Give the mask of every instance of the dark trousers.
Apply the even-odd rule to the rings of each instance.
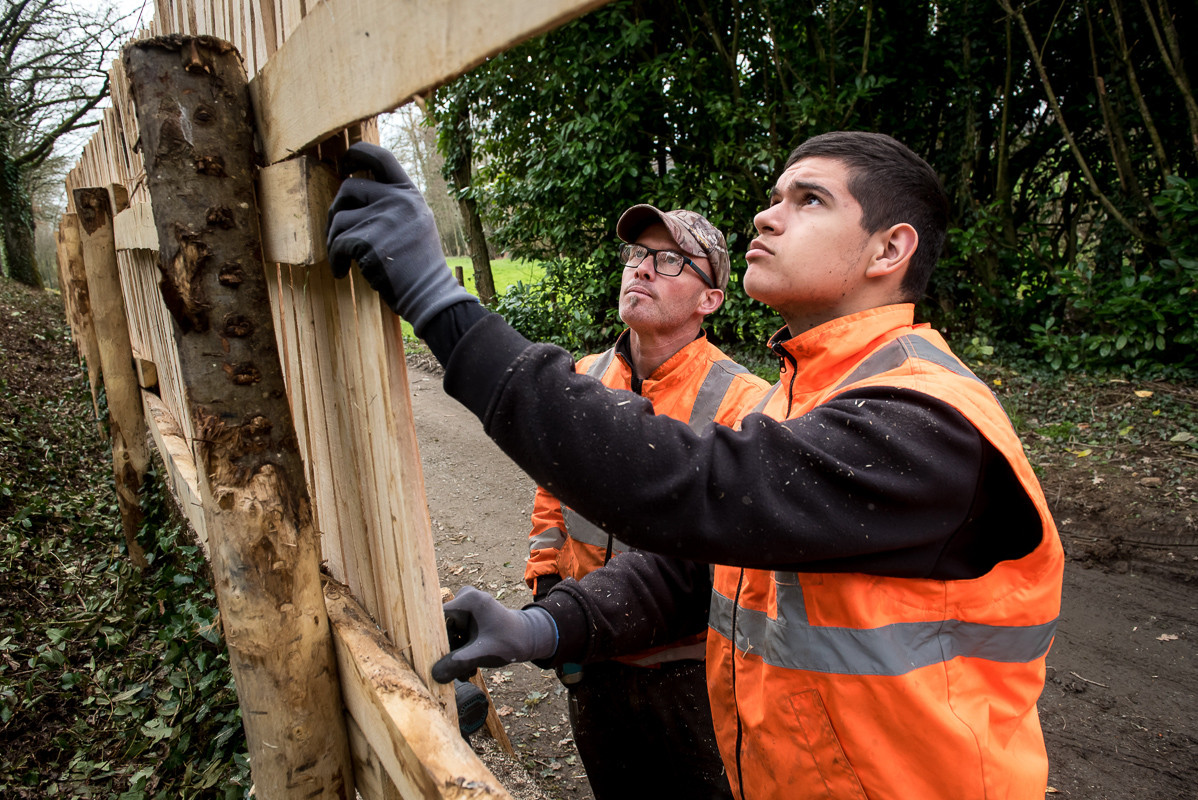
[[[694,660],[672,661],[658,668],[642,668],[609,661],[584,665],[580,682],[568,686],[570,720],[576,744],[596,800],[678,799],[699,800],[733,798],[716,743],[707,691],[704,662]]]

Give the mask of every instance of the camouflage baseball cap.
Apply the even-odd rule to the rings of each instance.
[[[638,204],[627,209],[620,218],[616,227],[617,236],[624,242],[635,243],[637,237],[650,225],[659,221],[665,224],[671,235],[682,250],[689,255],[709,259],[716,287],[722,290],[726,288],[730,271],[730,260],[724,235],[703,216],[691,210],[676,210],[664,212],[649,204]]]

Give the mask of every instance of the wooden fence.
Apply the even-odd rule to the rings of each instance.
[[[58,231],[58,261],[68,319],[95,392],[104,382],[120,506],[131,557],[139,560],[137,493],[155,447],[169,482],[210,559],[243,713],[257,797],[502,797],[509,796],[458,734],[452,689],[431,681],[429,668],[448,649],[398,320],[356,273],[334,281],[324,253],[325,212],[337,185],[336,157],[355,140],[378,141],[374,117],[438,86],[502,49],[602,4],[598,0],[158,0],[152,21],[111,68],[112,104],[67,180],[68,208]],[[221,92],[237,53],[243,60],[249,109],[238,113]],[[241,116],[258,144],[208,129]],[[168,151],[183,140],[190,161],[173,173]],[[204,192],[234,186],[244,172],[249,186],[215,202]],[[487,727],[506,743],[496,716]]]

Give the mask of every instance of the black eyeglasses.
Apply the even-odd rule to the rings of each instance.
[[[691,259],[675,251],[654,249],[640,244],[623,244],[619,250],[620,263],[626,268],[639,266],[648,256],[653,256],[653,268],[660,276],[673,277],[680,275],[684,266],[690,266],[702,279],[709,288],[716,288],[712,279]]]

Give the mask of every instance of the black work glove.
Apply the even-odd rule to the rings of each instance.
[[[558,635],[556,624],[546,609],[534,606],[521,610],[508,609],[486,593],[467,586],[462,588],[454,599],[443,605],[451,651],[432,666],[432,677],[440,683],[448,683],[456,678],[465,678],[474,674],[478,667],[495,667],[515,662],[549,658],[556,652]]]
[[[352,261],[356,260],[363,275],[390,308],[409,322],[417,336],[422,336],[425,327],[437,313],[458,302],[478,300],[457,284],[446,263],[433,216],[424,199],[391,153],[378,145],[358,143],[351,146],[341,160],[343,174],[367,169],[375,179],[348,178],[342,184],[329,210],[327,246],[329,261],[335,276],[341,278],[347,274]]]

